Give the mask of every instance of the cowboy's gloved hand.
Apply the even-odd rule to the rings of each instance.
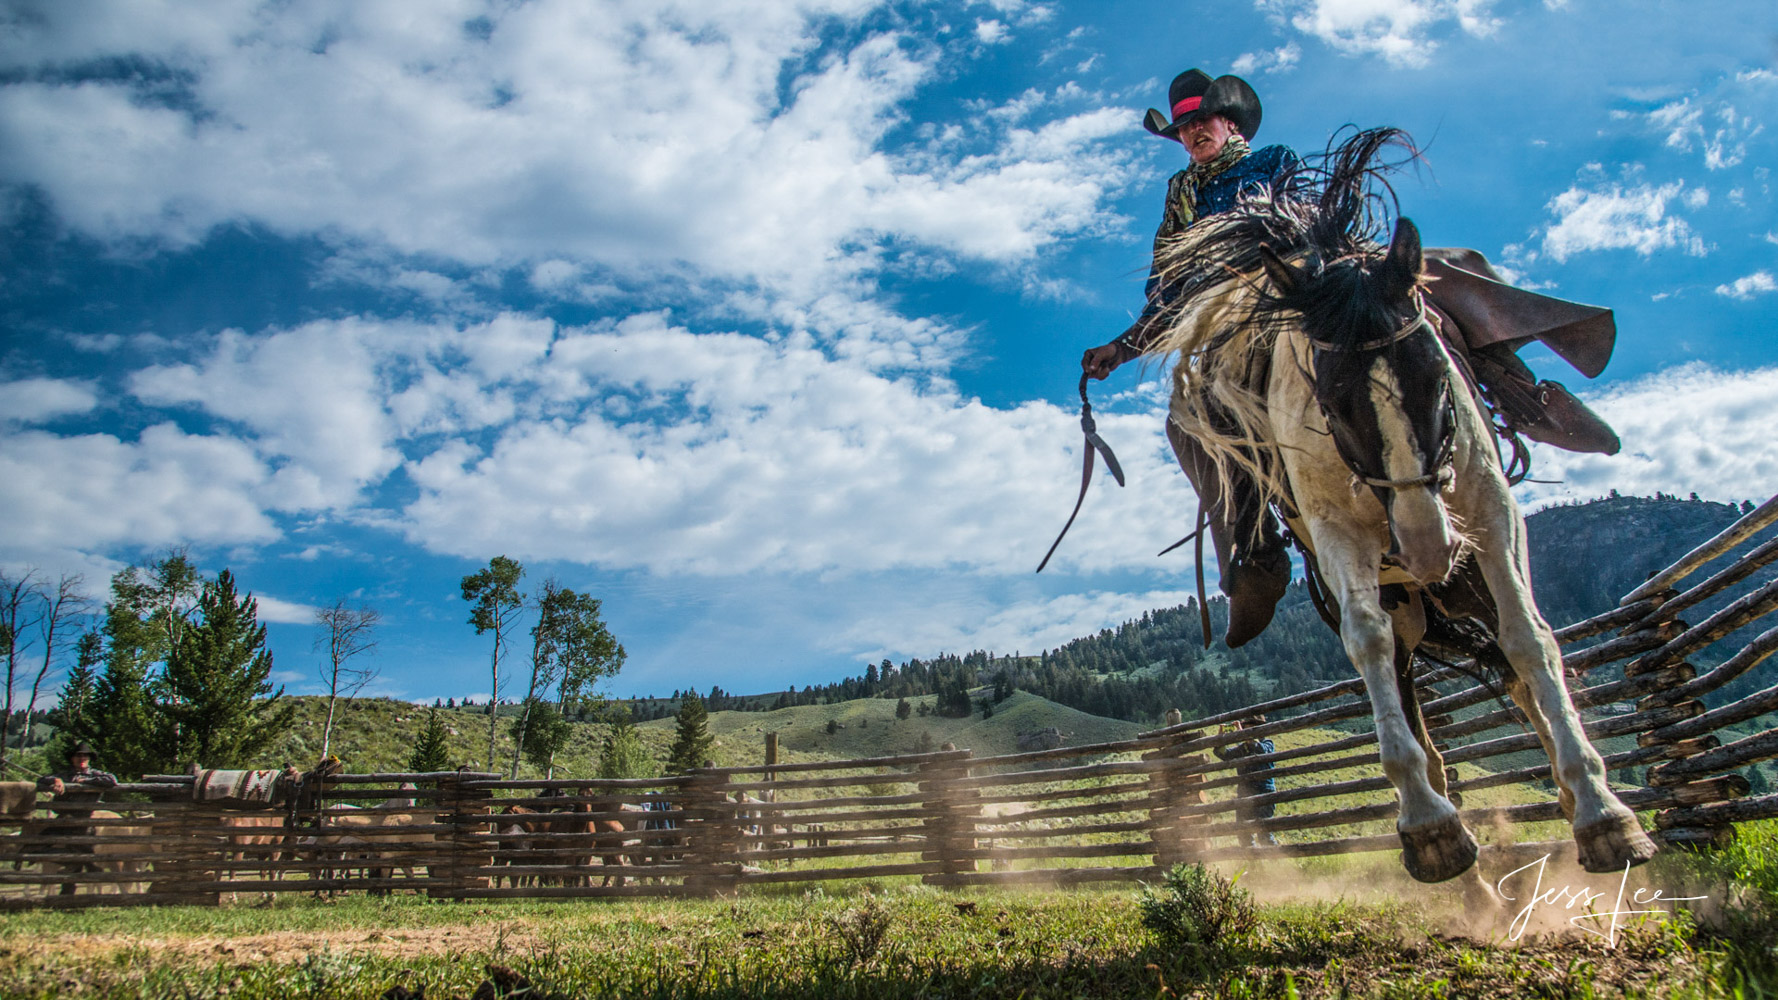
[[[1116,341],[1086,350],[1081,361],[1083,372],[1092,378],[1099,380],[1105,379],[1117,367],[1128,359],[1126,349]]]

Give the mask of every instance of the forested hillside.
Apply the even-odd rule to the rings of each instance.
[[[1554,626],[1559,626],[1596,615],[1614,606],[1622,596],[1734,522],[1752,503],[1737,505],[1658,495],[1653,498],[1612,496],[1586,503],[1544,508],[1527,519],[1532,574],[1539,607]]]
[[[988,683],[1008,684],[1078,710],[1119,719],[1153,723],[1172,706],[1199,717],[1349,677],[1352,671],[1334,633],[1319,619],[1300,580],[1282,601],[1273,624],[1261,637],[1235,651],[1221,645],[1227,614],[1226,600],[1217,594],[1210,601],[1214,645],[1204,649],[1197,602],[1146,612],[1140,617],[1034,656],[1006,657],[984,652],[873,666],[862,676],[792,694],[805,702],[875,696],[903,697],[946,692]],[[1538,605],[1556,628],[1608,610],[1627,592],[1727,526],[1752,506],[1667,497],[1624,497],[1613,495],[1601,500],[1543,509],[1527,517],[1532,572]],[[1735,686],[1769,683],[1762,671]]]

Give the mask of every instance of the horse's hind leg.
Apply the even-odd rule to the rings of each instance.
[[[1595,873],[1618,871],[1648,860],[1657,851],[1632,812],[1619,801],[1606,783],[1604,762],[1586,736],[1563,679],[1560,653],[1552,632],[1532,604],[1522,537],[1513,524],[1491,525],[1488,542],[1476,555],[1499,614],[1498,642],[1519,681],[1508,688],[1537,730],[1549,755],[1564,811],[1570,818],[1582,868]]]

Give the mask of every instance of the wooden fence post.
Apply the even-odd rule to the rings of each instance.
[[[738,811],[728,796],[729,775],[696,769],[689,772],[687,781],[680,790],[680,809],[687,814],[681,821],[681,835],[684,841],[683,863],[694,869],[701,869],[685,876],[684,887],[688,894],[711,896],[736,888],[740,845]]]
[[[961,759],[927,762],[919,765],[917,787],[923,798],[922,806],[928,813],[922,823],[926,845],[921,860],[943,862],[943,873],[922,876],[924,883],[943,885],[960,883],[960,876],[978,871],[976,860],[960,856],[962,852],[975,850],[977,846],[977,819],[981,813],[979,789],[954,787],[954,781],[969,777],[968,756]]]
[[[475,869],[488,867],[494,862],[486,845],[474,838],[487,832],[492,793],[489,789],[463,787],[465,776],[461,772],[439,778],[439,821],[452,827],[451,833],[439,837],[441,870],[435,873],[429,868],[428,895],[437,898],[460,898],[464,891],[489,888],[487,875],[475,873]]]
[[[1184,814],[1185,808],[1206,802],[1201,786],[1205,780],[1201,774],[1181,774],[1183,770],[1204,765],[1208,761],[1202,754],[1182,755],[1178,746],[1203,737],[1203,731],[1188,731],[1174,735],[1172,743],[1143,754],[1144,761],[1166,760],[1171,766],[1151,772],[1148,777],[1149,826],[1155,867],[1164,871],[1179,863],[1192,861],[1206,848],[1207,840],[1188,838],[1192,827],[1203,825],[1203,818]]]

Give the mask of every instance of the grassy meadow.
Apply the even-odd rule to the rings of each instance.
[[[937,890],[922,886],[851,883],[821,891],[762,891],[716,900],[451,903],[410,896],[277,899],[222,907],[19,913],[0,921],[0,997],[372,998],[381,996],[574,998],[1275,997],[1451,998],[1460,997],[1762,997],[1777,991],[1778,823],[1750,825],[1736,848],[1705,858],[1667,854],[1636,874],[1650,884],[1709,897],[1697,911],[1628,920],[1613,939],[1563,928],[1562,911],[1523,934],[1485,925],[1455,886],[1415,886],[1384,856],[1329,863],[1270,862],[1269,870],[1227,871],[1259,896],[1258,923],[1249,934],[1204,944],[1168,945],[1143,923],[1135,886],[1065,891]]]

